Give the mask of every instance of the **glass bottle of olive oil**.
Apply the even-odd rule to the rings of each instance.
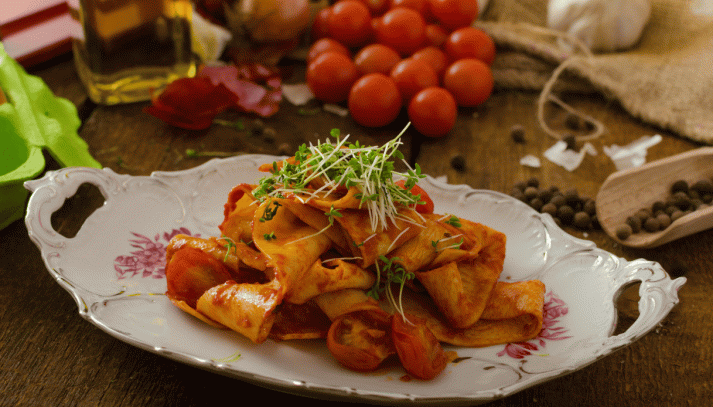
[[[78,74],[92,100],[96,103],[109,105],[150,100],[152,94],[160,92],[167,84],[178,78],[193,76],[196,71],[196,64],[192,53],[190,27],[192,11],[190,0],[79,0],[78,17],[83,31],[73,41],[74,59]]]

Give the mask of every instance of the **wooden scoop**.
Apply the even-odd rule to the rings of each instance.
[[[685,180],[691,185],[697,181],[713,179],[713,147],[702,147],[693,150],[646,164],[642,166],[616,172],[610,175],[599,190],[596,199],[597,217],[604,231],[613,239],[625,246],[640,248],[651,248],[713,227],[713,206],[708,204],[676,220],[667,228],[653,233],[643,230],[630,236],[624,240],[617,238],[616,229],[625,223],[626,219],[642,208],[651,208],[656,201],[665,201],[671,194],[670,190],[673,183],[679,180]]]

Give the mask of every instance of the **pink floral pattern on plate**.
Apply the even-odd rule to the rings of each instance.
[[[548,292],[545,297],[545,303],[543,309],[543,326],[541,332],[533,339],[529,341],[506,344],[503,350],[497,353],[498,356],[509,356],[516,359],[522,359],[526,356],[538,351],[546,346],[545,340],[563,340],[572,337],[564,335],[569,331],[561,326],[556,325],[559,323],[558,317],[568,314],[568,308],[564,302],[552,292]]]
[[[139,233],[131,232],[135,238],[130,240],[131,246],[137,249],[128,255],[121,255],[116,257],[114,261],[114,267],[118,279],[130,278],[139,275],[143,278],[150,277],[158,279],[165,277],[165,266],[166,246],[163,241],[167,243],[175,236],[179,234],[191,235],[190,231],[183,227],[178,229],[174,229],[170,232],[158,233],[152,239]]]

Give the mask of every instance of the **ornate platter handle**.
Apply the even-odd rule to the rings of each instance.
[[[638,304],[639,316],[635,321],[625,332],[607,338],[598,353],[603,355],[619,348],[630,344],[646,334],[656,327],[679,301],[677,292],[686,281],[686,277],[680,277],[672,280],[658,263],[642,259],[638,259],[625,264],[619,269],[614,281],[615,292],[611,295],[616,305],[619,294],[630,284],[640,282],[639,293],[640,298]]]
[[[24,186],[32,193],[28,203],[25,221],[31,239],[42,249],[47,247],[60,248],[64,247],[68,239],[53,229],[51,222],[51,217],[53,213],[60,209],[66,200],[75,195],[80,185],[87,183],[94,185],[99,189],[106,201],[111,200],[111,191],[116,189],[120,178],[129,176],[122,176],[107,168],[102,170],[83,167],[71,167],[53,171],[48,171],[42,178],[25,182]]]

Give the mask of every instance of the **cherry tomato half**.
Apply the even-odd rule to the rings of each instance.
[[[222,263],[211,256],[195,248],[184,247],[174,253],[169,260],[166,267],[167,295],[172,299],[185,302],[194,309],[197,301],[204,292],[213,287],[231,279],[231,275],[228,268]]]
[[[359,73],[357,68],[353,61],[348,57],[342,54],[334,52],[325,52],[319,56],[307,66],[306,79],[308,86],[317,99],[329,103],[338,103],[347,99],[352,86],[359,77]]]
[[[434,209],[434,204],[432,200],[426,192],[419,185],[414,185],[410,190],[412,194],[416,196],[420,196],[420,200],[424,203],[416,205],[415,210],[420,213],[424,214],[428,214],[433,213]],[[396,181],[394,184],[406,190],[405,184],[405,180],[401,179]]]
[[[478,15],[478,2],[473,0],[429,0],[430,10],[432,14],[446,29],[451,31],[463,27],[471,25]]]
[[[400,112],[402,107],[402,100],[398,89],[393,80],[388,76],[378,73],[372,73],[359,78],[353,86],[348,97],[348,108],[352,117],[358,124],[368,127],[379,127],[384,126],[393,122]]]
[[[356,311],[339,317],[333,321],[327,335],[327,346],[329,350],[339,363],[350,369],[358,371],[370,371],[376,369],[386,358],[395,353],[391,339],[390,330],[391,316],[385,312],[380,310],[371,311]]]
[[[400,55],[393,49],[383,44],[370,44],[359,50],[354,58],[354,61],[362,75],[373,73],[381,73],[387,75],[389,74],[391,70],[401,59]]]
[[[457,60],[447,68],[443,78],[443,86],[452,93],[456,101],[459,106],[470,107],[478,106],[486,100],[491,94],[494,86],[494,82],[491,69],[486,63],[477,59],[471,58]]]
[[[307,61],[308,64],[312,62],[318,56],[326,52],[334,52],[342,54],[351,58],[351,53],[349,49],[345,46],[337,41],[333,39],[325,37],[319,39],[312,44],[308,52]]]
[[[412,315],[405,314],[407,321],[400,315],[394,315],[391,319],[391,336],[394,342],[394,346],[404,368],[410,374],[422,380],[429,380],[439,375],[448,363],[448,357],[438,341],[424,321]]]
[[[377,26],[376,37],[377,42],[384,44],[391,47],[403,56],[407,56],[422,47],[426,39],[425,32],[425,21],[421,14],[412,9],[401,7],[397,7],[390,10],[381,17]]]
[[[401,61],[395,65],[391,71],[390,75],[397,87],[405,104],[408,104],[412,97],[421,90],[429,87],[438,85],[439,81],[435,70],[427,62],[417,59],[409,58]]]
[[[349,47],[356,47],[361,46],[370,40],[372,36],[371,21],[371,15],[367,6],[359,0],[343,0],[331,6],[331,12],[328,19],[328,33],[330,37]]]
[[[456,121],[457,117],[457,105],[455,100],[451,93],[445,89],[438,87],[431,87],[423,90],[416,94],[407,107],[409,119],[416,129],[422,134],[429,137],[442,137],[449,133]]]
[[[463,27],[452,32],[446,40],[443,46],[447,55],[451,61],[466,58],[474,58],[482,61],[491,66],[495,58],[496,50],[495,44],[491,37],[482,30],[472,27]]]

